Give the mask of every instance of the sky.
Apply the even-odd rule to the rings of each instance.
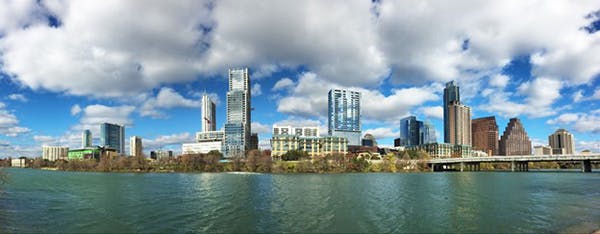
[[[548,135],[563,127],[575,135],[576,151],[600,149],[600,1],[534,0],[483,1],[477,0],[437,1],[420,0],[388,1],[320,1],[316,0],[206,1],[112,0],[96,1],[46,0],[0,0],[0,157],[40,156],[42,145],[62,145],[76,148],[81,145],[81,130],[92,130],[95,145],[99,143],[99,123],[106,122],[125,124],[127,151],[130,136],[142,136],[145,153],[159,149],[179,151],[181,143],[193,142],[194,134],[201,129],[200,99],[203,92],[210,95],[217,101],[217,129],[224,126],[228,67],[249,67],[251,74],[252,100],[252,131],[259,133],[260,147],[268,148],[272,124],[320,126],[322,134],[327,132],[327,91],[332,88],[347,88],[362,92],[362,134],[373,133],[380,145],[393,146],[393,139],[399,136],[399,120],[409,114],[435,124],[439,141],[443,141],[442,100],[444,83],[455,79],[460,87],[461,101],[472,108],[472,118],[496,116],[501,135],[510,118],[517,117],[521,119],[534,145],[548,145]]]

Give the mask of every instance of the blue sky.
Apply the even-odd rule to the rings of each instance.
[[[600,32],[600,4],[596,1],[579,2],[567,1],[503,1],[499,2],[457,1],[450,4],[437,1],[243,1],[182,1],[175,5],[162,1],[42,1],[3,2],[0,9],[0,157],[40,155],[42,145],[79,146],[81,130],[90,128],[98,144],[99,122],[125,123],[127,136],[142,136],[145,150],[162,149],[180,150],[180,143],[193,141],[193,134],[200,129],[200,95],[205,91],[217,99],[217,127],[221,128],[225,120],[226,68],[247,66],[251,69],[253,131],[259,132],[261,146],[267,148],[272,124],[317,125],[326,133],[327,91],[331,88],[349,88],[363,92],[362,133],[372,133],[381,145],[391,145],[398,132],[399,119],[410,114],[432,121],[442,141],[441,102],[444,82],[455,80],[460,84],[462,101],[472,108],[474,118],[495,115],[502,134],[510,117],[521,118],[534,145],[547,144],[547,136],[558,128],[565,128],[576,136],[576,150],[600,149]]]

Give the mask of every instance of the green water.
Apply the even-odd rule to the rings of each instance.
[[[11,181],[0,195],[0,233],[5,232],[159,232],[163,233],[182,232],[358,232],[362,233],[399,232],[500,232],[504,233],[589,232],[600,229],[600,173],[522,173],[500,172],[392,174],[333,174],[329,175],[311,174],[239,174],[217,173],[187,174],[128,174],[49,171],[25,169],[7,169]]]

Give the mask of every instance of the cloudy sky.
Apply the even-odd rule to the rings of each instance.
[[[362,92],[363,133],[372,133],[382,145],[391,145],[398,132],[399,118],[410,115],[433,121],[441,141],[443,124],[441,102],[444,82],[455,80],[459,83],[463,102],[472,107],[473,117],[496,116],[501,133],[512,116],[521,118],[534,144],[547,144],[547,136],[558,128],[565,128],[575,134],[577,150],[600,149],[600,1],[535,0],[493,1],[322,1],[272,0],[250,1],[187,1],[115,0],[93,1],[43,0],[0,0],[0,158],[19,155],[34,156],[40,153],[42,144],[79,146],[81,130],[90,128],[95,135],[94,143],[98,143],[99,123],[106,122],[125,124],[127,137],[134,135],[143,136],[146,149],[179,149],[181,142],[192,142],[194,133],[200,129],[200,95],[205,91],[217,100],[218,129],[222,127],[225,117],[226,72],[229,67],[249,66],[251,72],[252,94],[252,129],[260,134],[261,145],[267,146],[272,123],[317,125],[326,130],[327,92],[330,88],[351,88]]]

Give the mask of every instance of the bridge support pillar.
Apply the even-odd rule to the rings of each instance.
[[[465,166],[469,166],[464,164],[466,163],[462,162],[460,164],[460,170],[462,173],[465,169]]]
[[[592,168],[591,161],[589,160],[583,160],[582,162],[581,160],[582,166],[582,172],[592,172]]]
[[[511,161],[511,171],[515,172],[516,171],[520,172],[524,172],[528,171],[528,162],[523,162]]]
[[[514,172],[516,171],[516,166],[517,166],[515,161],[511,161],[511,171]]]

